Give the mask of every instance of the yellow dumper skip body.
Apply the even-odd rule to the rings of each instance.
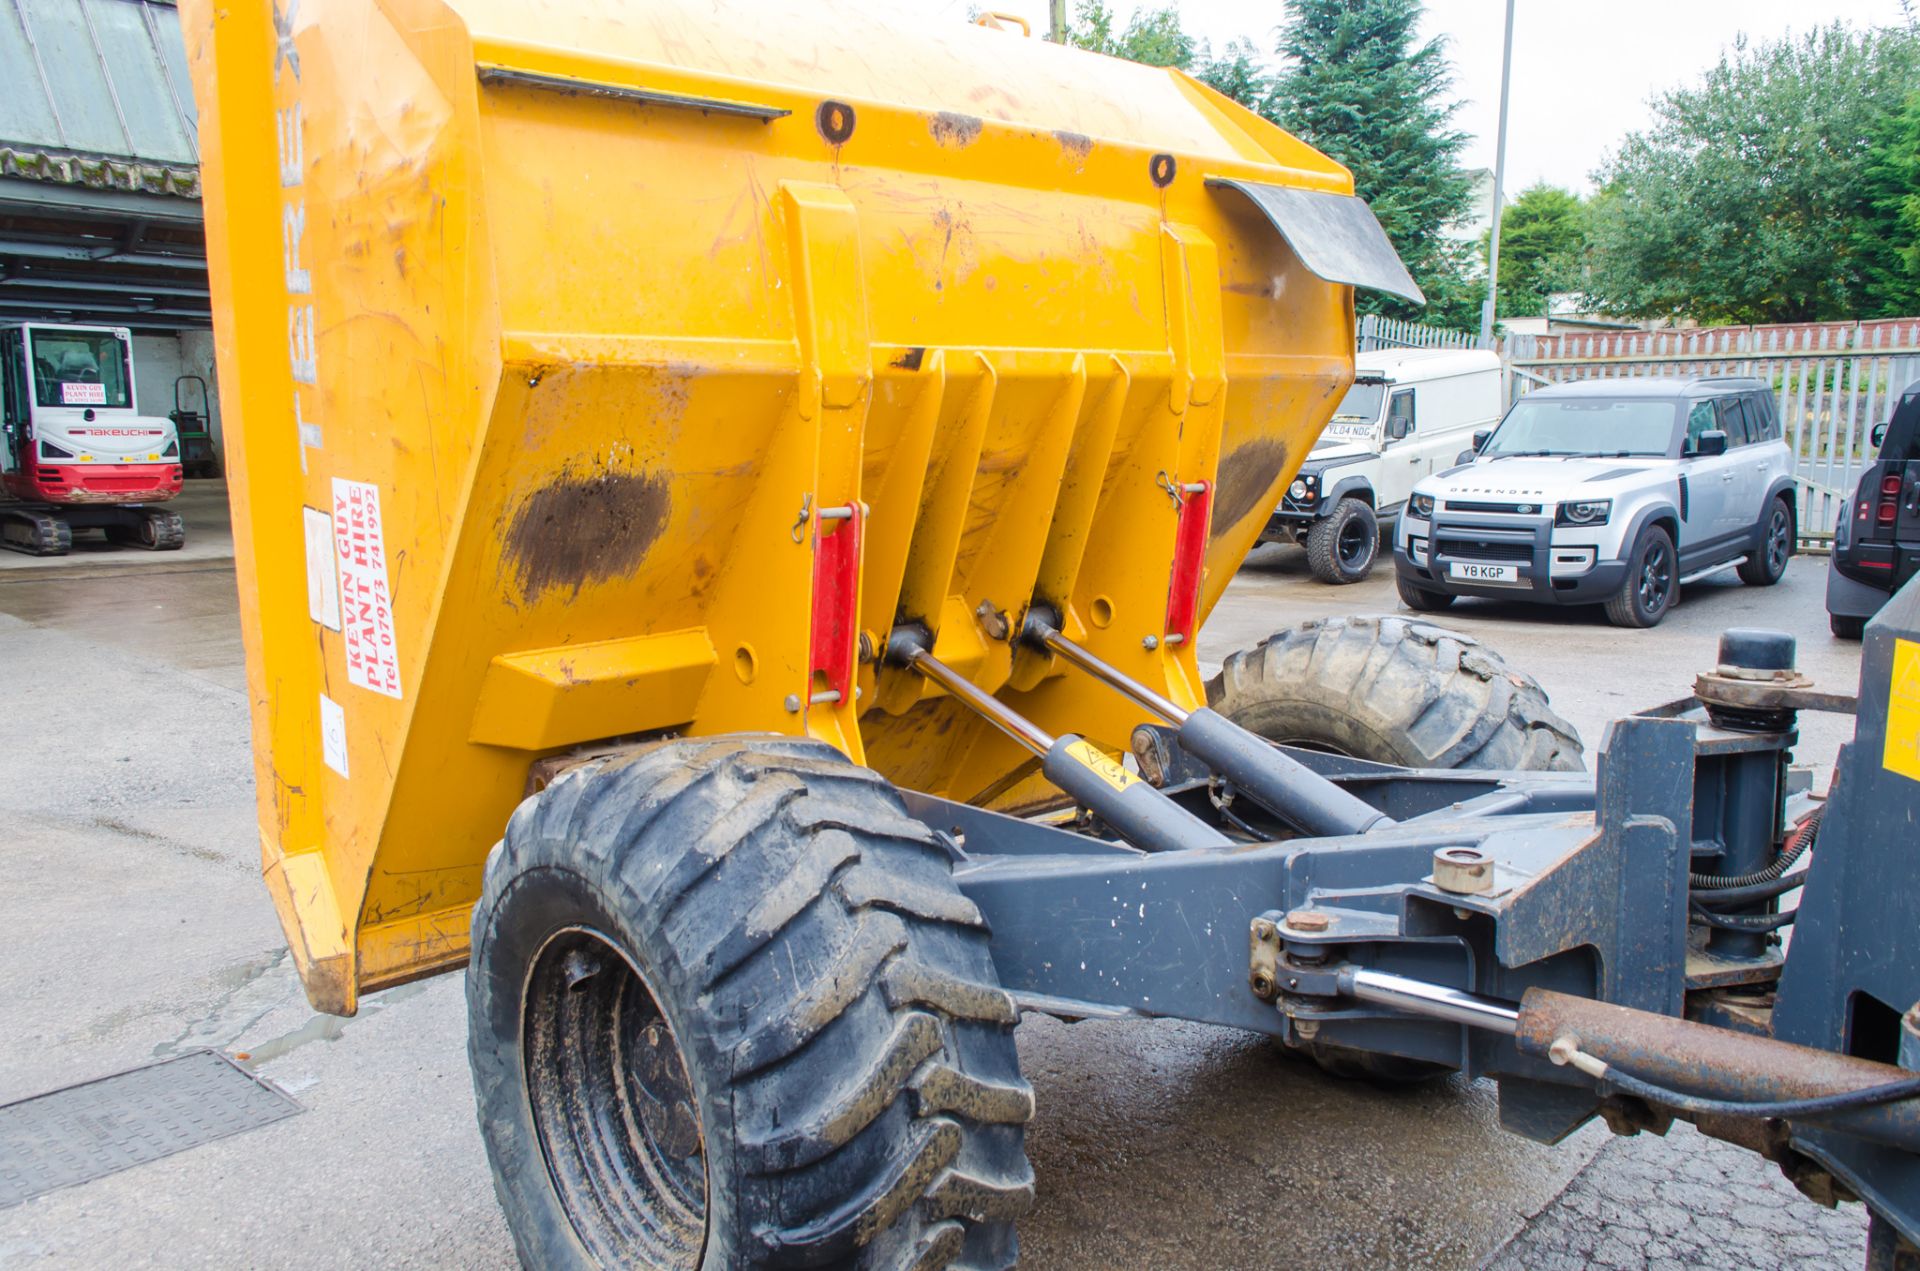
[[[485,858],[541,757],[662,731],[812,733],[905,786],[957,798],[1031,798],[1037,787],[1008,782],[1024,755],[915,675],[871,657],[898,621],[925,623],[938,656],[1045,727],[1123,749],[1136,717],[1117,696],[1005,638],[1035,599],[1056,606],[1076,640],[1183,705],[1201,700],[1192,641],[1166,640],[1179,525],[1188,500],[1207,499],[1200,615],[1216,601],[1353,374],[1351,289],[1311,274],[1256,206],[1210,178],[1347,194],[1344,169],[1188,78],[956,22],[935,30],[840,4],[727,8],[683,0],[188,0],[248,666],[265,873],[314,1005],[350,1013],[359,993],[459,964]],[[864,651],[844,680],[833,649]]]

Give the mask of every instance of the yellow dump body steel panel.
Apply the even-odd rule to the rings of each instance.
[[[1199,700],[1192,648],[1163,642],[1181,486],[1212,483],[1201,614],[1216,600],[1353,374],[1351,291],[1310,275],[1248,200],[1207,188],[1209,175],[1346,194],[1344,169],[1188,78],[956,22],[932,26],[841,4],[722,6],[687,0],[184,0],[202,131],[209,248],[257,763],[264,868],[313,1002],[349,1012],[360,992],[458,964],[484,860],[540,757],[656,731],[813,733],[907,786],[966,799],[1002,781],[1023,755],[910,673],[863,660],[837,702],[815,651],[816,618],[843,612],[874,646],[898,620],[926,623],[941,657],[1045,726],[1123,748],[1135,716],[1117,696],[994,634],[1043,599],[1095,653],[1186,703]],[[840,608],[815,583],[820,556],[856,562]]]

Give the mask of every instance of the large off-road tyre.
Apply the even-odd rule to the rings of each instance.
[[[1533,679],[1512,668],[1473,637],[1399,615],[1313,619],[1230,656],[1206,688],[1209,706],[1269,740],[1410,767],[1580,771],[1584,748],[1573,727],[1550,709],[1547,696]]]
[[[1436,612],[1444,610],[1451,606],[1457,597],[1452,594],[1423,588],[1396,574],[1396,590],[1402,602],[1409,608],[1419,612]]]
[[[1735,571],[1743,583],[1752,586],[1772,586],[1780,581],[1794,552],[1797,531],[1792,507],[1786,498],[1777,496],[1770,503],[1762,529],[1758,548]]]
[[[1306,536],[1305,545],[1309,567],[1314,576],[1324,583],[1341,585],[1359,582],[1368,576],[1377,557],[1379,544],[1378,523],[1373,509],[1360,499],[1342,497],[1327,517],[1314,523]]]
[[[1033,1094],[1018,1072],[1012,999],[998,987],[982,917],[952,882],[949,855],[882,778],[817,742],[758,737],[675,742],[572,770],[520,807],[488,861],[474,920],[468,990],[471,1070],[496,1189],[524,1265],[541,1268],[1008,1267],[1015,1259],[1014,1219],[1031,1207],[1034,1180],[1023,1147]]]
[[[1641,533],[1630,552],[1626,577],[1619,591],[1605,601],[1606,616],[1613,625],[1628,628],[1649,628],[1659,623],[1673,606],[1679,591],[1677,560],[1673,540],[1664,528],[1650,524]]]

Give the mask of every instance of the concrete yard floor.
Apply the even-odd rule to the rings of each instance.
[[[156,552],[110,543],[99,530],[79,532],[67,556],[38,557],[11,550],[0,550],[0,577],[92,576],[122,570],[162,573],[185,567],[202,567],[208,562],[230,562],[235,554],[224,479],[198,479],[186,482],[181,494],[164,506],[181,515],[187,529],[183,545],[174,551]]]
[[[9,1266],[512,1266],[473,1118],[460,977],[447,976],[372,996],[352,1021],[314,1015],[303,999],[258,872],[245,690],[232,570],[205,563],[186,570],[115,570],[110,578],[16,571],[0,577],[0,711],[15,722],[15,742],[0,753],[0,1004],[0,1103],[205,1045],[237,1053],[305,1105],[302,1115],[0,1212],[0,1263]],[[1499,1131],[1492,1086],[1456,1080],[1404,1092],[1333,1080],[1244,1034],[1176,1022],[1075,1024],[1031,1017],[1019,1030],[1020,1054],[1040,1107],[1028,1139],[1042,1199],[1020,1229],[1027,1268],[1580,1266],[1858,1266],[1860,1210],[1828,1215],[1792,1193],[1766,1164],[1727,1149],[1697,1168],[1684,1140],[1617,1140],[1592,1127],[1553,1149]],[[1438,621],[1471,632],[1538,677],[1595,750],[1612,716],[1684,694],[1726,625],[1777,625],[1800,635],[1802,665],[1830,689],[1851,689],[1859,648],[1828,639],[1821,602],[1824,563],[1799,559],[1780,588],[1762,592],[1720,582],[1694,588],[1660,629],[1621,633],[1592,613],[1463,603]],[[1236,580],[1200,640],[1209,669],[1232,650],[1306,616],[1397,611],[1389,574],[1340,590],[1313,583],[1297,550],[1263,547]],[[1590,1238],[1649,1190],[1668,1207],[1734,1224],[1759,1207],[1769,1219],[1758,1236],[1664,1244],[1648,1221],[1623,1221],[1620,1240]],[[1827,761],[1848,722],[1808,716],[1802,755]]]

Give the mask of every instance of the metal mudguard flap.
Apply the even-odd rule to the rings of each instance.
[[[1355,196],[1211,177],[1206,180],[1210,188],[1235,190],[1249,199],[1264,213],[1308,270],[1325,281],[1386,292],[1424,305],[1425,298],[1366,202]]]

